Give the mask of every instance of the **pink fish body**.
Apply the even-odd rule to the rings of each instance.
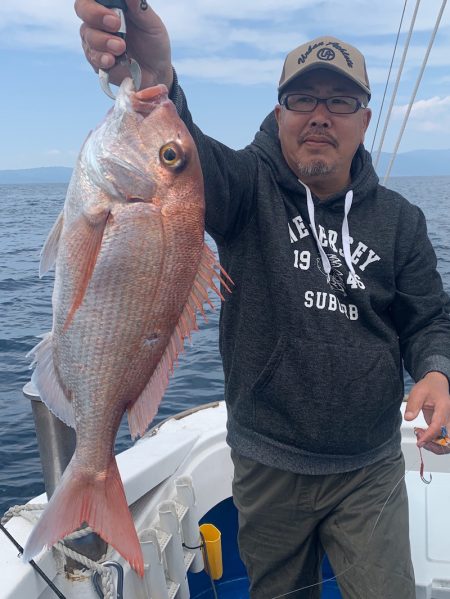
[[[75,453],[46,509],[27,542],[23,557],[27,560],[81,526],[85,522],[120,553],[142,577],[144,568],[142,554],[114,456],[114,442],[123,413],[127,410],[131,434],[135,437],[142,435],[155,415],[184,338],[196,327],[196,310],[202,310],[209,286],[219,292],[213,282],[218,265],[204,241],[204,202],[202,173],[195,144],[168,97],[164,85],[135,93],[128,78],[122,84],[114,107],[84,144],[70,183],[63,211],[49,235],[42,253],[41,274],[57,262],[53,300],[53,329],[33,351],[36,365],[33,380],[43,400],[52,412],[76,430],[77,442]]]

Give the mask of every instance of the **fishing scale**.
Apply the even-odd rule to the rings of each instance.
[[[100,4],[105,7],[113,10],[119,17],[121,22],[119,30],[113,34],[125,40],[126,38],[126,25],[125,14],[128,10],[126,0],[95,0]],[[129,70],[136,90],[140,89],[142,77],[141,69],[137,61],[127,56],[126,51],[122,55],[116,58],[116,63],[125,66]],[[99,77],[101,88],[110,98],[115,99],[115,95],[110,87],[109,74],[109,70],[99,69]],[[140,6],[141,10],[146,10],[148,5],[146,0],[140,0]]]

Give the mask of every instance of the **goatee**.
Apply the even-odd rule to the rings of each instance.
[[[327,175],[334,172],[334,166],[330,165],[325,162],[317,160],[308,163],[308,164],[300,163],[299,162],[297,166],[299,178],[306,177]]]

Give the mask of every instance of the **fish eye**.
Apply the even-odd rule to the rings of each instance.
[[[186,161],[186,156],[184,152],[180,146],[174,142],[170,142],[161,147],[160,152],[160,159],[162,164],[171,169],[179,170],[183,167]]]

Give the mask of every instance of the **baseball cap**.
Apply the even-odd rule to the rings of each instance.
[[[349,44],[331,36],[319,37],[296,48],[287,55],[283,68],[278,89],[279,99],[283,91],[289,83],[300,75],[318,68],[329,69],[341,74],[350,79],[367,93],[370,100],[371,92],[364,57],[361,52]]]

